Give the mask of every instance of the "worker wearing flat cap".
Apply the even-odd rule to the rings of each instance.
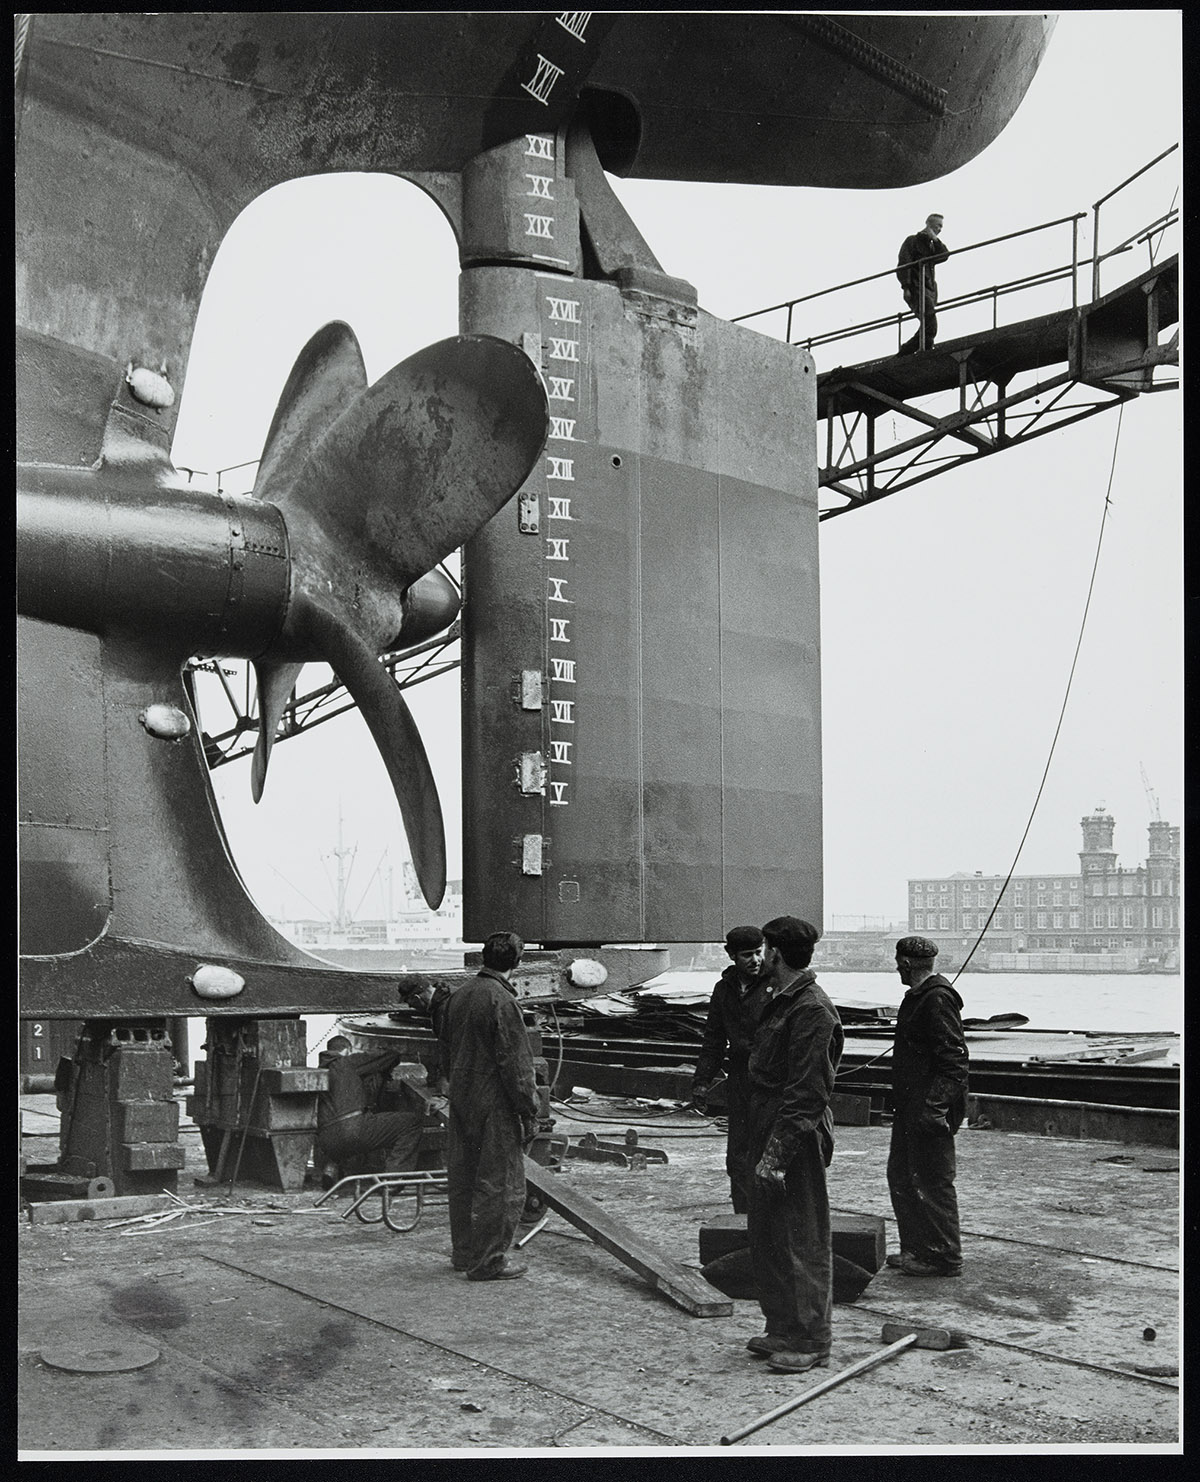
[[[728,1122],[726,1164],[734,1212],[745,1213],[748,1208],[748,1183],[751,1169],[748,1163],[748,1063],[752,1040],[769,996],[763,974],[765,949],[763,932],[757,926],[741,926],[728,931],[724,947],[731,961],[715,985],[709,1005],[705,1028],[692,1085],[692,1099],[702,1113],[706,1111],[706,1099],[724,1071]]]
[[[439,1057],[449,1079],[449,1110],[446,1155],[452,1266],[465,1272],[469,1281],[509,1280],[526,1274],[527,1264],[507,1257],[526,1198],[523,1152],[536,1134],[540,1112],[532,1050],[510,974],[524,954],[524,940],[514,932],[495,932],[484,940],[480,973],[431,1006],[439,1039]]]
[[[747,1231],[756,1287],[765,1322],[765,1332],[748,1340],[747,1349],[779,1372],[799,1373],[828,1363],[831,1345],[833,1256],[826,1172],[833,1150],[831,1099],[844,1039],[839,1016],[809,967],[819,932],[808,921],[782,916],[764,925],[765,960],[771,997],[760,1022],[749,1057],[751,1179]]]
[[[968,1078],[968,1054],[961,1021],[962,998],[947,979],[933,970],[938,947],[926,937],[908,936],[896,942],[896,968],[906,991],[898,1012],[892,1066],[894,1112],[887,1175],[890,1194],[898,1228],[900,1252],[887,1257],[888,1264],[913,1277],[959,1276],[962,1264],[959,1216],[955,1186],[956,1164],[954,1137],[965,1115]]]

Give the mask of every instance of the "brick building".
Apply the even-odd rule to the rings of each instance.
[[[1082,838],[1078,872],[1043,871],[1035,875],[1016,875],[1010,880],[972,965],[1001,969],[1032,965],[1015,960],[1023,956],[1045,958],[1049,969],[1057,960],[1062,971],[1103,964],[1109,970],[1179,971],[1180,829],[1160,820],[1149,823],[1147,858],[1135,867],[1120,867],[1113,846],[1114,818],[1102,808],[1081,820]],[[958,873],[945,877],[909,879],[909,928],[936,941],[943,966],[952,966],[966,958],[986,922],[1004,884],[1004,874]],[[1064,961],[1071,957],[1093,959],[1082,963]]]

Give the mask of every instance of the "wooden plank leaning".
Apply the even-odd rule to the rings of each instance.
[[[733,1304],[698,1274],[690,1271],[645,1240],[587,1196],[563,1184],[556,1175],[526,1156],[524,1162],[527,1183],[536,1189],[547,1205],[638,1274],[653,1288],[692,1315],[704,1317],[732,1315]]]
[[[702,1277],[677,1263],[580,1192],[562,1184],[552,1172],[526,1155],[524,1161],[527,1184],[534,1188],[548,1206],[641,1276],[650,1286],[692,1315],[706,1317],[731,1316],[734,1304]],[[437,1114],[445,1121],[440,1098],[426,1085],[407,1078],[397,1077],[392,1084],[400,1084],[416,1104],[424,1107],[434,1103]]]

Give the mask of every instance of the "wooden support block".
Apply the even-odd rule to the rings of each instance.
[[[695,1316],[726,1316],[732,1314],[732,1302],[723,1299],[702,1277],[686,1269],[646,1241],[581,1192],[562,1185],[556,1176],[527,1156],[524,1160],[526,1179],[548,1205],[642,1277],[654,1289],[660,1291],[678,1306]]]
[[[713,1285],[731,1297],[740,1300],[758,1300],[758,1292],[748,1247],[726,1253],[704,1267],[704,1277]],[[855,1301],[867,1287],[873,1274],[835,1253],[833,1257],[832,1282],[832,1300],[836,1303],[849,1303]]]
[[[706,1266],[723,1256],[748,1245],[747,1218],[744,1213],[731,1213],[713,1217],[699,1228],[699,1258],[701,1266]]]
[[[835,1125],[846,1126],[871,1126],[871,1097],[835,1092],[830,1096],[830,1107]]]
[[[879,1216],[832,1212],[831,1217],[832,1245],[835,1254],[872,1275],[876,1274],[886,1262],[886,1232],[884,1219]]]
[[[874,1276],[883,1265],[886,1257],[885,1223],[883,1217],[831,1212],[832,1248],[837,1256]],[[715,1217],[699,1228],[699,1252],[701,1265],[706,1266],[730,1252],[747,1247],[746,1214],[728,1214]]]
[[[33,1224],[52,1224],[114,1219],[156,1212],[179,1207],[178,1202],[163,1194],[124,1196],[92,1200],[60,1200],[30,1205],[30,1219]]]
[[[251,1109],[251,1113],[247,1124],[251,1131],[266,1135],[277,1132],[310,1131],[315,1135],[317,1124],[317,1097],[312,1094],[292,1094],[276,1095],[270,1094],[257,1097]]]
[[[262,1092],[274,1095],[305,1093],[318,1093],[328,1089],[329,1073],[326,1068],[301,1066],[267,1067],[261,1071],[260,1083]]]

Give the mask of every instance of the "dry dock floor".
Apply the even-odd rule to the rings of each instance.
[[[965,1265],[962,1278],[917,1280],[884,1268],[854,1304],[835,1306],[831,1369],[797,1377],[774,1374],[743,1347],[762,1326],[757,1303],[735,1301],[732,1317],[690,1317],[558,1215],[524,1248],[531,1268],[522,1281],[473,1285],[451,1270],[445,1204],[430,1204],[410,1234],[341,1218],[345,1203],[314,1209],[316,1191],[283,1194],[247,1184],[208,1190],[191,1181],[206,1170],[196,1131],[181,1134],[189,1159],[177,1190],[190,1212],[166,1224],[36,1224],[19,1215],[18,1442],[22,1459],[86,1456],[375,1453],[714,1450],[722,1455],[826,1449],[1179,1449],[1179,1158],[1160,1149],[963,1128],[957,1140]],[[696,1117],[597,1098],[568,1112],[557,1106],[558,1131],[619,1135],[634,1125],[644,1146],[667,1150],[670,1163],[634,1169],[568,1159],[560,1175],[678,1260],[698,1265],[697,1227],[728,1209],[722,1137]],[[908,1350],[725,1449],[719,1439],[879,1348],[884,1321],[964,1329],[971,1346],[955,1352]],[[829,1177],[834,1209],[885,1216],[889,1251],[897,1248],[885,1180],[887,1129],[843,1126]],[[159,1355],[148,1367],[125,1373],[74,1373],[44,1362],[42,1352],[92,1343],[114,1351],[149,1344]],[[32,1163],[55,1159],[54,1098],[23,1097],[24,1152]]]

